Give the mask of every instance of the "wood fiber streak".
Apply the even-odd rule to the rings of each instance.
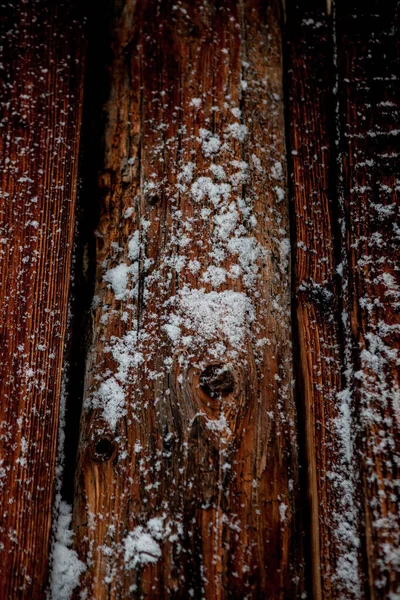
[[[335,171],[332,167],[332,127],[334,123],[332,90],[334,86],[332,32],[324,7],[310,1],[307,6],[301,2],[300,9],[290,2],[287,7],[286,50],[288,128],[294,238],[296,242],[293,259],[293,281],[295,297],[295,322],[297,357],[298,404],[302,406],[307,477],[313,598],[323,598],[356,597],[340,573],[340,565],[343,557],[353,550],[341,534],[340,525],[349,508],[347,499],[341,490],[347,479],[348,461],[343,454],[343,440],[337,426],[340,410],[338,395],[342,388],[342,358],[339,323],[339,295],[337,267],[337,245],[335,246]]]
[[[399,71],[397,2],[373,2],[363,5],[355,2],[339,3],[337,9],[338,87],[340,139],[339,154],[343,254],[345,281],[344,297],[345,305],[344,321],[345,325],[348,375],[357,430],[355,457],[361,466],[360,491],[364,520],[361,539],[365,559],[366,595],[370,598],[391,598],[400,593],[400,566],[398,560],[400,534],[398,473],[399,459],[399,303],[399,192],[400,188]]]
[[[67,320],[67,308],[77,177],[83,66],[83,42],[82,23],[64,3],[26,2],[17,1],[2,7],[0,24],[1,72],[0,176],[1,180],[0,224],[0,531],[0,598],[44,598],[49,555],[64,340]]]
[[[293,398],[290,308],[290,258],[284,134],[281,43],[277,2],[219,0],[211,3],[130,1],[121,4],[113,16],[109,100],[105,107],[104,160],[99,172],[100,219],[97,234],[97,274],[93,313],[94,335],[88,363],[74,501],[75,549],[87,566],[77,591],[97,600],[124,598],[299,598],[304,591],[303,562],[300,531],[296,416]],[[115,444],[115,451],[101,457],[94,448],[107,448],[106,439]],[[115,268],[126,275],[127,287],[115,285]],[[242,326],[222,327],[233,311]],[[209,312],[202,312],[206,302],[213,303]],[[148,553],[139,544],[146,539]]]

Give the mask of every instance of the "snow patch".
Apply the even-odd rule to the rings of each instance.
[[[170,314],[166,329],[175,344],[178,340],[178,324],[184,326],[186,330],[192,331],[197,337],[199,342],[210,341],[221,335],[233,348],[241,349],[249,329],[248,325],[254,317],[252,304],[249,298],[243,293],[229,290],[220,292],[213,291],[208,293],[203,289],[194,289],[184,288],[180,293],[177,299],[177,313]]]
[[[140,565],[144,565],[154,563],[158,561],[162,554],[161,549],[159,544],[149,532],[145,531],[143,527],[138,526],[126,537],[123,543],[125,551],[124,556],[125,565],[129,569],[133,569]]]
[[[52,560],[53,566],[51,575],[50,588],[51,600],[69,600],[75,587],[78,585],[80,576],[86,569],[84,563],[78,559],[77,553],[71,548],[73,536],[71,529],[72,507],[62,500],[59,506],[59,512],[58,521],[55,533],[55,542],[53,550]]]
[[[104,276],[104,280],[111,285],[112,288],[115,295],[116,299],[121,300],[125,299],[127,295],[127,287],[128,281],[129,267],[126,263],[122,263],[107,271]]]
[[[92,403],[93,408],[99,408],[102,410],[105,421],[107,421],[113,431],[115,431],[117,423],[120,419],[126,415],[125,396],[124,390],[115,377],[111,377],[105,381],[102,382],[97,391],[93,394]]]

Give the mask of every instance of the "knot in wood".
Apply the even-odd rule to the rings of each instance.
[[[113,440],[105,436],[101,436],[97,441],[93,442],[91,449],[92,458],[97,462],[106,462],[112,459],[116,455],[117,449],[117,443]]]
[[[235,385],[234,373],[225,366],[220,364],[215,365],[210,365],[203,370],[200,376],[200,387],[206,395],[212,398],[223,397],[227,396],[233,393]]]

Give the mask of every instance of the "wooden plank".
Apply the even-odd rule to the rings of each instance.
[[[350,432],[344,420],[348,411],[347,395],[342,393],[342,372],[343,358],[340,323],[340,284],[338,270],[337,216],[333,136],[334,130],[334,100],[332,92],[335,84],[331,21],[326,13],[326,2],[288,2],[286,35],[287,103],[293,229],[296,242],[293,259],[293,284],[295,296],[295,348],[298,402],[302,410],[309,509],[309,540],[311,556],[313,598],[359,598],[361,593],[359,578],[360,562],[358,538],[359,530],[359,510],[356,502],[354,482],[357,476],[347,451],[350,441]]]
[[[289,225],[285,170],[281,43],[277,2],[219,0],[214,3],[126,1],[113,11],[109,100],[105,108],[106,120],[104,158],[99,179],[99,193],[104,198],[97,236],[97,277],[93,312],[94,334],[87,370],[85,407],[82,417],[74,506],[75,548],[87,568],[75,593],[97,598],[295,598],[305,592],[299,516],[296,418],[292,387],[290,295]]]
[[[0,167],[1,187],[0,224],[1,251],[0,256],[0,505],[0,598],[43,598],[46,585],[52,514],[60,391],[72,243],[73,239],[83,71],[83,35],[80,14],[70,3],[26,2],[17,1],[2,7],[0,38],[2,50]]]
[[[338,101],[339,151],[339,178],[341,209],[344,280],[344,318],[346,341],[347,384],[356,426],[354,433],[354,459],[360,463],[360,490],[364,515],[362,542],[365,564],[367,598],[396,598],[400,591],[400,564],[398,560],[400,537],[398,472],[399,460],[399,312],[399,151],[399,74],[397,1],[384,2],[371,2],[365,5],[355,2],[339,2],[337,7]]]

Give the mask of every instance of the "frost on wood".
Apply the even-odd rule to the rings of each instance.
[[[303,588],[301,553],[294,523],[297,486],[296,419],[292,394],[289,271],[290,246],[285,181],[285,161],[280,44],[276,7],[263,10],[255,3],[221,5],[177,3],[170,14],[164,5],[149,1],[134,15],[132,30],[117,20],[114,25],[115,47],[131,48],[126,56],[118,50],[113,59],[103,175],[105,201],[98,229],[97,285],[93,304],[94,334],[88,368],[75,501],[76,549],[88,568],[82,578],[81,593],[103,598],[106,583],[116,595],[166,593],[212,598],[239,590],[242,598],[285,588],[289,595]],[[92,447],[104,438],[114,440],[118,449],[112,460],[93,460]],[[163,515],[163,532],[158,535],[152,526]]]

